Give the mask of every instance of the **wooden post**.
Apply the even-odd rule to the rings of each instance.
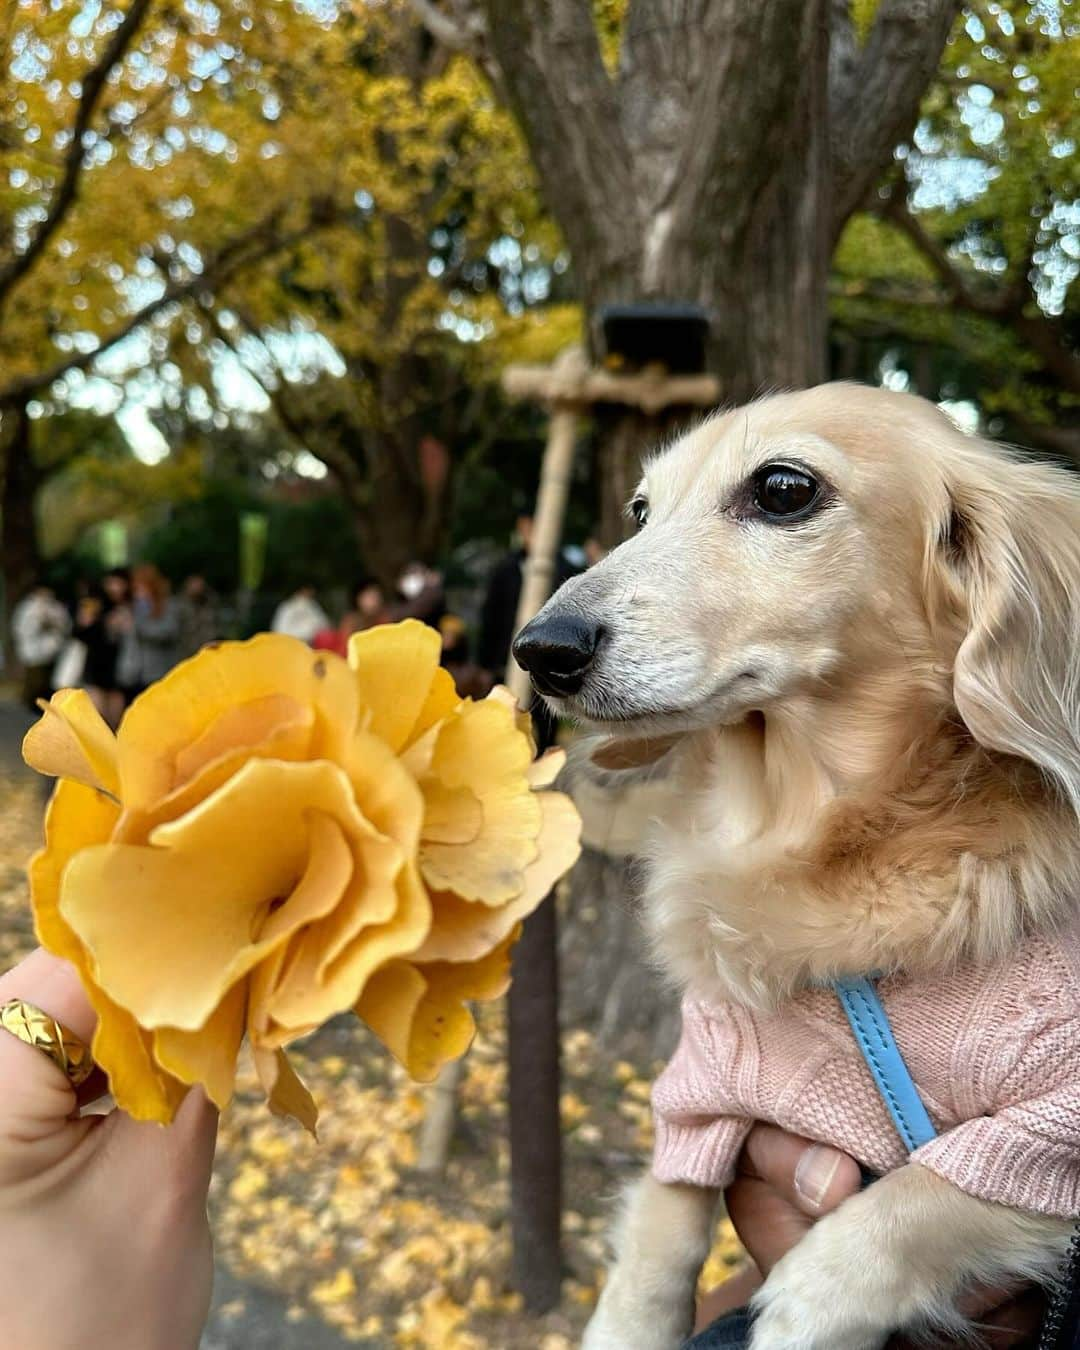
[[[558,1010],[557,914],[552,893],[525,923],[522,936],[514,950],[508,1012],[513,1282],[531,1313],[544,1313],[559,1301],[561,1277],[561,1203],[560,1044]],[[515,366],[504,372],[504,387],[510,396],[545,401],[552,409],[529,550],[526,560],[514,632],[518,631],[541,609],[552,589],[572,475],[577,421],[583,409],[596,402],[623,403],[652,412],[674,404],[711,404],[720,396],[716,380],[708,376],[670,377],[657,370],[622,376],[590,368],[583,352],[571,347],[550,367]],[[510,657],[505,681],[523,708],[532,706],[532,692],[528,677]]]
[[[512,956],[512,979],[508,1002],[512,1257],[512,1280],[530,1312],[542,1314],[559,1302],[561,1279],[561,1081],[558,1009],[557,919],[553,892],[527,920]],[[556,405],[552,413],[515,624],[516,633],[537,613],[551,594],[573,468],[577,415],[574,406]],[[530,677],[509,657],[505,681],[523,708],[532,705]]]
[[[515,633],[521,630],[536,614],[551,594],[572,476],[578,411],[572,406],[556,405],[551,416],[548,439],[543,457],[530,546],[524,562],[522,586],[515,621]],[[522,707],[528,707],[533,699],[529,676],[510,656],[504,678]]]
[[[561,1248],[561,1207],[560,1044],[558,1011],[557,930],[555,896],[552,892],[526,921],[512,958],[512,981],[508,1001],[512,1260],[512,1282],[530,1312],[541,1315],[559,1303],[562,1271]]]
[[[428,1092],[428,1105],[419,1133],[416,1168],[418,1173],[429,1176],[440,1176],[445,1172],[457,1120],[457,1095],[464,1068],[464,1059],[457,1059],[444,1065],[435,1082]]]

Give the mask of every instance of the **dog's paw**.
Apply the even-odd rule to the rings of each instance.
[[[881,1350],[894,1330],[895,1305],[891,1306],[887,1291],[860,1277],[865,1267],[847,1260],[843,1243],[835,1240],[840,1234],[825,1232],[824,1222],[775,1266],[765,1283],[751,1301],[755,1316],[749,1350]]]
[[[688,1334],[683,1310],[672,1307],[661,1307],[655,1301],[634,1307],[630,1301],[610,1296],[616,1292],[608,1288],[585,1331],[580,1350],[677,1350]]]
[[[608,1318],[594,1318],[587,1327],[581,1345],[581,1350],[678,1350],[685,1338],[684,1332],[671,1327],[665,1330],[656,1326],[644,1326],[640,1324],[629,1327],[620,1327]]]
[[[757,1313],[750,1336],[749,1350],[879,1350],[888,1342],[889,1334],[872,1332],[864,1327],[839,1325],[837,1319],[823,1309],[821,1298],[809,1301],[787,1292],[781,1292],[769,1300],[755,1303]]]

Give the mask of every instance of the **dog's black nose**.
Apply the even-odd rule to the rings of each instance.
[[[602,636],[602,628],[598,623],[574,614],[557,614],[533,620],[523,628],[513,644],[513,655],[520,666],[529,673],[535,686],[541,693],[560,696],[572,694],[580,689],[593,662]]]

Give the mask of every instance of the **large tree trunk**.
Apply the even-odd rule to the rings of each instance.
[[[825,0],[778,0],[766,6],[714,3],[658,8],[696,11],[698,21],[683,13],[662,24],[652,6],[631,5],[617,85],[597,74],[587,7],[563,5],[531,27],[526,3],[492,3],[492,41],[549,199],[569,241],[581,283],[594,353],[600,348],[600,318],[606,304],[647,300],[699,304],[710,317],[709,369],[720,377],[724,402],[743,402],[773,387],[811,384],[825,378],[828,268],[832,244],[827,99],[828,37]],[[640,455],[681,419],[675,413],[662,421],[613,410],[601,418],[601,530],[609,547],[625,534],[621,512],[639,474]],[[594,154],[581,130],[609,143],[609,154]],[[540,89],[555,62],[575,68]],[[579,182],[574,154],[589,155],[588,178]],[[580,127],[568,147],[562,133],[575,122]],[[550,103],[549,118],[536,115],[538,101]],[[581,108],[582,90],[589,90],[589,109]],[[591,108],[605,124],[589,121]]]
[[[33,458],[29,418],[25,403],[5,405],[0,411],[0,461],[3,473],[3,485],[0,500],[0,546],[2,552],[4,615],[9,616],[14,605],[40,574],[41,561],[36,528],[35,504],[41,476]],[[4,650],[8,663],[11,657],[10,625],[4,622]]]
[[[449,477],[448,471],[434,481],[425,472],[425,437],[419,432],[412,443],[407,442],[408,427],[400,434],[379,431],[369,432],[365,438],[370,477],[362,485],[362,494],[353,500],[360,542],[366,568],[385,586],[392,588],[405,565],[413,561],[436,562],[442,547],[446,525]]]

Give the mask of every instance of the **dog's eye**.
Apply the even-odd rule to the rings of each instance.
[[[641,497],[636,497],[631,502],[629,506],[629,511],[636,524],[639,529],[643,527],[646,523],[648,518],[648,504],[645,498]]]
[[[787,465],[765,465],[753,478],[753,503],[763,515],[771,519],[790,519],[808,513],[818,499],[820,489],[817,481],[803,470]]]

